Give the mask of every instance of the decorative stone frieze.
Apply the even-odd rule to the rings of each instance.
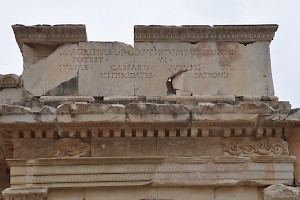
[[[19,76],[18,76],[14,74],[8,74],[4,75],[0,74],[0,89],[5,88],[16,88],[20,87],[20,83]]]
[[[228,153],[229,155],[238,156],[244,156],[265,155],[289,155],[287,143],[283,139],[279,138],[265,138],[263,139],[243,141],[237,139],[233,139],[223,140],[222,142],[224,146],[224,151]]]
[[[58,102],[62,104],[62,103],[69,102],[93,102],[95,101],[94,97],[90,96],[41,96],[39,99],[40,102],[47,103]]]
[[[61,139],[56,141],[54,145],[54,152],[53,157],[61,157],[59,158],[68,157],[80,157],[89,154],[91,148],[89,144],[83,142],[79,139],[71,138],[64,138],[66,139]]]
[[[23,44],[39,44],[56,45],[66,43],[84,42],[87,41],[87,38],[85,25],[57,25],[52,26],[50,25],[44,25],[26,26],[17,24],[12,26],[18,44],[21,52],[23,52]]]
[[[277,30],[278,26],[274,24],[272,25],[257,25],[253,26],[233,25],[213,25],[215,26],[202,25],[198,26],[194,25],[187,25],[178,27],[176,26],[154,26],[156,25],[148,26],[136,25],[134,28],[134,41],[137,42],[197,42],[214,40],[217,41],[233,41],[244,42],[265,41],[269,41],[273,40],[274,35]]]

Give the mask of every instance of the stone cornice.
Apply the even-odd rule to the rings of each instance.
[[[218,121],[201,121],[183,122],[185,121],[179,122],[44,122],[24,123],[20,122],[12,123],[0,123],[1,127],[0,129],[12,129],[35,128],[51,128],[59,126],[60,127],[103,127],[107,126],[110,127],[117,126],[121,127],[121,125],[131,127],[138,126],[142,126],[146,127],[150,126],[152,127],[159,126],[173,126],[175,125],[179,127],[188,125],[192,124],[197,127],[218,126],[250,126],[257,127],[261,126],[272,127],[280,127],[291,128],[295,127],[296,128],[300,127],[300,121],[279,120],[273,121],[263,121],[258,124],[253,121],[224,121],[220,120]]]
[[[171,42],[190,42],[213,41],[232,41],[241,42],[248,43],[246,42],[265,41],[272,41],[279,25],[271,24],[269,25],[216,25],[212,26],[204,25],[197,26],[193,25],[191,26],[187,25],[183,26],[157,26],[159,25],[146,26],[138,25],[134,27],[134,42],[162,42],[166,41]]]
[[[17,24],[12,26],[15,36],[17,42],[22,53],[23,49],[23,44],[42,44],[55,45],[65,43],[70,43],[85,42],[87,41],[87,37],[85,25],[72,25],[68,24],[64,25],[53,25],[55,26],[48,25],[44,25],[26,26]]]

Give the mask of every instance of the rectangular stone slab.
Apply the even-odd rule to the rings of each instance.
[[[33,48],[24,48],[23,56],[26,63],[22,77],[24,89],[34,96],[49,95],[77,95],[100,96],[165,96],[169,95],[186,96],[201,96],[205,95],[222,96],[228,95],[243,96],[274,96],[274,91],[271,70],[269,47],[270,43],[278,26],[265,26],[237,27],[220,27],[213,29],[204,26],[193,29],[186,27],[164,27],[158,28],[165,40],[160,40],[156,34],[155,40],[139,40],[135,41],[134,47],[120,42],[80,42],[73,44],[65,44],[55,48],[49,46],[50,50],[46,51],[47,46],[40,46]],[[50,53],[48,57],[35,58],[33,52],[38,49]],[[204,34],[214,34],[216,38],[207,39]],[[190,38],[196,33],[194,40],[182,39],[186,37]],[[174,31],[174,38],[170,37]],[[232,32],[232,38],[228,37]],[[145,39],[146,35],[141,34]],[[242,38],[238,39],[240,34]],[[227,38],[222,40],[223,36]]]

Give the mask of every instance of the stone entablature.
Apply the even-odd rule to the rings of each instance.
[[[268,25],[255,25],[251,26],[247,25],[216,25],[212,26],[204,25],[196,26],[198,25],[172,26],[145,26],[139,25],[134,27],[134,41],[137,42],[189,42],[214,41],[235,41],[243,43],[259,41],[269,41],[273,40],[275,33],[278,29],[278,25],[274,24]]]
[[[5,200],[33,199],[50,200],[138,199],[165,200],[199,199],[212,200],[247,200],[298,199],[299,189],[285,185],[300,185],[300,136],[300,109],[291,109],[289,102],[279,101],[274,92],[272,79],[269,46],[279,26],[270,25],[188,26],[135,26],[134,47],[120,42],[88,42],[84,25],[41,25],[33,26],[13,25],[15,36],[23,57],[23,73],[20,77],[15,75],[0,75],[0,191],[9,186],[8,173],[10,173],[10,187],[2,192]]]
[[[48,25],[44,25],[26,26],[17,24],[12,26],[18,44],[21,52],[23,53],[23,44],[30,45],[38,44],[53,45],[57,45],[67,43],[72,43],[83,42],[87,41],[87,37],[85,25],[75,25],[71,24],[61,25],[53,25],[55,26]]]
[[[19,159],[11,159],[7,161],[11,167],[11,183],[12,187],[43,186],[61,188],[59,187],[108,186],[145,186],[150,185],[154,187],[157,186],[230,186],[234,185],[255,186],[262,186],[283,183],[290,183],[293,176],[293,158],[285,157],[259,156],[251,158],[241,157],[221,157],[211,156],[188,158],[181,157],[177,158],[163,156],[161,157],[145,157],[85,158],[53,159],[37,159],[34,161]]]
[[[45,25],[31,26],[15,25],[13,28],[19,45],[23,55],[24,65],[24,71],[22,75],[22,90],[29,96],[92,96],[96,97],[139,96],[151,97],[156,96],[202,96],[206,95],[215,96],[226,96],[230,95],[255,97],[268,96],[274,96],[269,50],[269,45],[277,29],[276,25],[213,26],[183,26],[179,27],[157,26],[135,26],[135,47],[119,42],[88,42],[86,36],[84,25],[65,25],[49,26]],[[55,75],[55,80],[49,74]],[[100,84],[102,87],[93,87]]]

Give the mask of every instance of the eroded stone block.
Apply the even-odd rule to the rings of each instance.
[[[22,98],[22,89],[20,88],[7,88],[3,89],[0,89],[0,106],[5,105],[12,105],[17,102],[20,102]]]
[[[264,200],[298,200],[299,198],[299,189],[281,184],[277,184],[279,185],[272,185],[264,189]]]
[[[179,96],[204,95],[222,96],[226,95],[249,96],[274,96],[270,64],[269,45],[277,26],[257,26],[255,30],[251,26],[239,27],[208,27],[204,26],[191,28],[183,27],[156,27],[156,29],[171,40],[136,41],[134,47],[120,42],[79,42],[75,44],[56,43],[51,47],[39,42],[33,46],[24,45],[23,52],[25,66],[23,75],[24,89],[34,96],[49,95],[72,95],[109,96],[163,96],[175,94]],[[222,40],[216,31],[222,30],[225,36],[231,35],[233,31],[238,40]],[[194,39],[184,41],[180,40],[189,35],[188,31],[195,33]],[[165,31],[174,31],[174,37],[178,36],[178,40],[173,41]],[[242,38],[243,33],[248,29],[252,31],[252,35]],[[217,36],[213,41],[206,38],[211,36],[211,32]],[[259,38],[258,33],[265,36],[265,38]],[[204,34],[201,40],[199,34]],[[34,55],[36,51],[41,55]]]
[[[49,158],[53,157],[54,151],[54,142],[53,140],[43,139],[25,139],[27,140],[22,139],[20,140],[15,140],[14,142],[14,146],[13,157],[16,158],[26,158],[30,159],[35,158]]]

